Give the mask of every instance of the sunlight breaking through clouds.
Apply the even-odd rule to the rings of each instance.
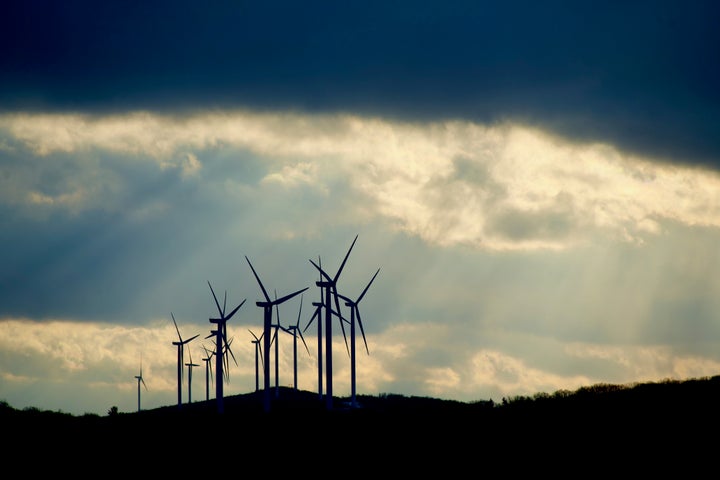
[[[641,244],[648,235],[662,234],[666,219],[696,225],[720,226],[720,176],[711,172],[663,164],[627,155],[606,144],[573,144],[521,125],[512,124],[485,126],[464,122],[406,124],[355,116],[310,116],[229,111],[174,117],[141,112],[111,116],[49,115],[16,114],[0,116],[0,132],[40,157],[26,160],[35,164],[40,176],[53,155],[74,153],[82,173],[106,182],[106,187],[84,190],[67,181],[67,189],[44,194],[42,179],[13,173],[14,165],[7,166],[13,182],[25,182],[27,189],[13,187],[12,192],[28,191],[27,204],[60,208],[93,208],[95,200],[122,189],[119,172],[102,159],[106,153],[122,154],[157,162],[160,169],[176,168],[188,182],[203,168],[203,154],[212,150],[249,151],[261,157],[266,171],[260,183],[275,183],[289,187],[315,190],[329,196],[351,193],[365,199],[348,205],[387,221],[406,232],[438,245],[465,245],[493,250],[562,249],[591,242],[598,236]],[[334,191],[328,186],[341,180],[351,191]],[[88,152],[94,152],[92,161],[83,160]]]

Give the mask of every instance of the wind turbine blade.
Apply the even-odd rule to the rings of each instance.
[[[321,277],[325,277],[327,281],[331,282],[332,280],[328,274],[322,270],[323,269],[312,260],[309,260],[311,264],[315,266],[319,271],[321,275]]]
[[[171,316],[177,332],[179,338],[182,343],[182,338],[180,334],[179,329],[177,325],[176,321],[174,317],[174,315],[171,311]]]
[[[148,390],[148,388],[145,382],[144,383],[144,378],[143,380],[141,376],[140,380],[143,385],[143,387],[144,385],[147,392]]]
[[[227,325],[223,324],[223,331],[222,333],[223,341],[227,350],[230,354],[233,359],[233,360],[237,367],[237,361],[230,347],[234,337],[230,338],[229,342],[227,338],[227,333],[226,326]]]
[[[221,317],[224,315],[224,310],[222,310],[219,303],[215,293],[209,281],[208,280],[208,284],[210,288],[216,305],[219,313]]]
[[[346,323],[350,324],[350,320],[347,319],[338,312],[335,312],[337,311],[331,309],[331,313]]]
[[[278,300],[277,296],[277,292],[278,291],[274,290],[275,303],[276,311],[276,317],[278,326],[280,324],[279,307],[277,301]]]
[[[230,347],[230,343],[232,343],[232,338],[231,338],[229,343],[224,337],[225,346],[227,350],[230,354],[233,359],[233,360],[237,367],[238,364],[236,359]]]
[[[230,347],[231,342],[232,344],[233,338],[229,339],[231,340],[225,342],[226,348],[233,360],[236,366],[238,365],[237,361]],[[229,361],[227,362],[228,368],[224,369],[227,376],[227,380],[229,383]]]
[[[320,310],[322,307],[323,306],[318,306],[304,329],[304,331],[307,330],[314,320],[319,314]]]
[[[248,329],[248,330],[255,339],[255,340],[259,342],[260,340],[256,335],[255,333]]]
[[[227,347],[227,349],[231,356],[236,366],[238,366],[237,360],[228,344]]]
[[[359,310],[359,308],[356,303],[355,306],[355,311],[357,319],[366,349],[368,356],[369,354],[369,350],[362,323]]]
[[[322,277],[323,271],[321,267],[321,263],[320,256],[318,256],[318,263],[317,267],[319,271],[319,281],[322,281]],[[320,288],[321,298],[320,304],[324,304],[324,288]],[[330,280],[329,276],[327,280]]]
[[[296,330],[299,325],[300,321],[302,308],[303,298],[304,295],[301,295],[300,304],[299,308],[297,321],[295,327],[296,325]]]
[[[223,316],[225,315],[227,299],[227,290],[225,290],[224,297],[224,299],[222,313],[221,315]]]
[[[296,327],[295,332],[297,335],[298,333],[300,337],[309,355],[310,355],[310,352],[303,335],[302,336],[302,332],[298,329]]]
[[[333,284],[332,290],[333,292],[337,310],[338,314],[338,315],[341,319],[340,324],[344,339],[346,345],[346,349],[348,353],[348,355],[350,354],[349,347],[345,330],[344,324],[342,321],[342,316],[338,313],[341,311],[340,308],[340,304],[339,300],[336,286]]]
[[[260,287],[267,302],[270,302],[271,300],[257,273],[256,272],[253,267],[247,256],[245,256],[246,259],[258,283]]]
[[[360,302],[378,274],[380,270],[380,268],[379,267],[375,274],[365,288],[361,294],[355,302],[356,304]]]
[[[183,344],[186,344],[193,340],[199,336],[199,334],[196,334],[196,335],[186,340],[182,341]]]
[[[339,279],[340,274],[343,269],[352,249],[358,237],[358,235],[357,234],[351,245],[342,263],[333,280],[333,283],[337,282],[338,277]]]
[[[275,300],[274,304],[276,305],[282,303],[291,298],[303,292],[309,288],[310,287],[305,287],[305,288],[280,298],[280,299]]]
[[[238,311],[241,306],[245,303],[246,299],[245,299],[226,317],[224,317],[224,320],[228,320]]]
[[[229,383],[229,374],[230,376],[229,369],[229,363],[227,360],[227,356],[225,356],[225,367],[223,370],[223,381],[224,379],[225,383]]]

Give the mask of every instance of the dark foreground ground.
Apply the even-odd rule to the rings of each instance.
[[[331,476],[440,476],[533,475],[569,477],[682,475],[684,479],[705,472],[714,476],[720,449],[720,377],[621,386],[597,385],[573,391],[506,399],[501,403],[482,401],[467,403],[401,395],[358,396],[359,408],[349,408],[347,398],[334,398],[332,410],[316,393],[281,388],[277,397],[273,388],[269,412],[265,410],[264,391],[224,398],[224,411],[219,414],[216,400],[169,406],[140,412],[78,416],[32,409],[16,410],[6,404],[0,408],[0,423],[4,440],[3,457],[9,461],[20,461],[25,467],[34,468],[96,476],[130,474],[135,463],[139,471],[149,467],[164,475],[217,474],[234,472],[234,476],[265,474],[274,478],[292,474]]]

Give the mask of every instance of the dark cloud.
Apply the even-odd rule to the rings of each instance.
[[[720,34],[716,26],[720,5],[715,1],[561,2],[299,2],[54,2],[31,0],[5,4],[0,27],[0,109],[166,109],[212,107],[292,108],[313,111],[352,111],[416,119],[463,118],[485,122],[514,119],[542,126],[581,140],[607,141],[629,150],[669,159],[720,167],[720,63]]]

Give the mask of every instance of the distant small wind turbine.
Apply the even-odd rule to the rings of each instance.
[[[147,386],[144,381],[142,371],[142,355],[141,358],[140,374],[134,377],[137,379],[137,386],[138,408],[138,413],[141,409],[141,391],[140,384],[142,383],[143,386],[145,386],[147,392]]]

